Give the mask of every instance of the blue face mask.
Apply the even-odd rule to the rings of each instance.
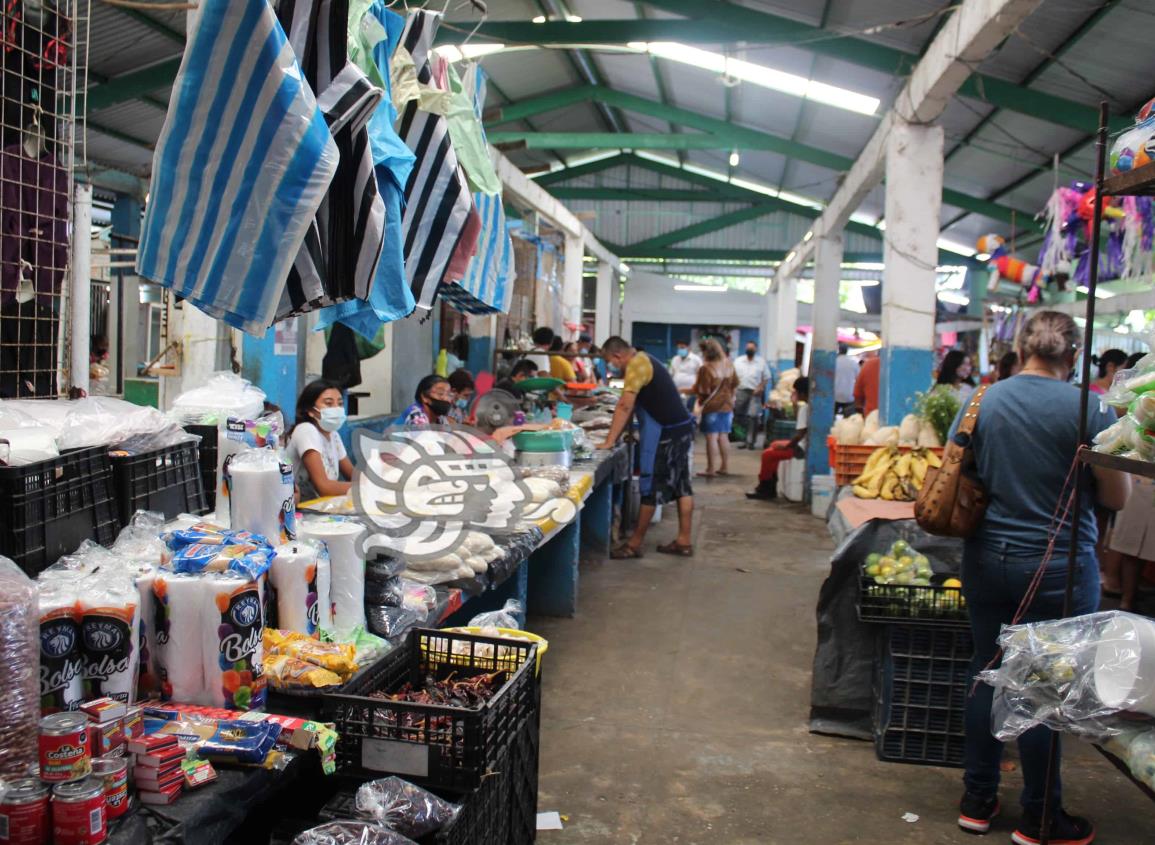
[[[458,398],[455,403],[457,408],[463,410],[467,409],[469,405],[469,399],[465,398]]]
[[[689,348],[677,348],[677,355],[682,358],[686,358],[689,353]]]
[[[618,366],[612,363],[607,362],[607,370],[609,375],[616,378],[621,377],[622,371]]]
[[[338,431],[345,423],[347,416],[344,408],[338,407],[326,407],[319,409],[319,425],[324,431],[332,433]]]

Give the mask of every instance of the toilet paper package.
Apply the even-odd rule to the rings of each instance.
[[[84,700],[83,656],[81,650],[81,616],[78,597],[74,584],[50,581],[40,585],[39,596],[40,688],[41,709],[44,714],[77,709]]]
[[[262,667],[263,601],[259,583],[235,573],[201,575],[201,632],[205,693],[200,702],[205,705],[240,710],[258,710],[264,706],[266,690]]]
[[[291,466],[281,461],[273,450],[266,449],[251,449],[228,459],[224,466],[224,475],[229,492],[230,527],[235,530],[246,530],[262,536],[271,544],[275,545],[296,539],[294,485]]]
[[[157,573],[152,582],[153,602],[151,622],[154,641],[150,643],[151,657],[163,701],[173,700],[181,702],[198,702],[205,698],[204,651],[204,639],[202,633],[204,587],[199,576],[171,573]]]
[[[365,594],[365,562],[362,552],[361,540],[367,529],[359,522],[349,518],[323,516],[303,518],[300,528],[301,538],[323,542],[327,549],[330,565],[330,598],[333,610],[332,629],[338,636],[347,635],[359,627],[364,628],[366,621],[364,604]]]
[[[137,591],[126,578],[104,579],[97,575],[85,580],[79,599],[82,659],[86,700],[105,697],[128,703],[135,702],[140,658],[140,606]]]
[[[331,576],[329,555],[325,543],[302,539],[295,542],[278,546],[269,573],[270,582],[276,595],[277,627],[320,638],[320,630],[332,628],[330,593]]]

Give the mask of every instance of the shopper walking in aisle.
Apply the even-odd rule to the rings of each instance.
[[[323,496],[343,495],[349,491],[354,470],[338,432],[346,420],[344,399],[338,386],[330,381],[319,379],[308,384],[302,391],[296,405],[294,426],[291,431],[286,452],[293,469],[300,501],[306,501]]]
[[[668,366],[674,381],[675,386],[685,399],[687,409],[692,412],[698,399],[695,390],[695,385],[699,371],[703,364],[703,359],[691,349],[687,341],[677,341],[675,355]]]
[[[735,418],[744,426],[745,438],[738,448],[753,449],[757,441],[757,426],[761,416],[764,393],[770,374],[766,361],[757,353],[757,345],[753,340],[746,343],[744,355],[737,358],[734,363],[739,382],[735,407]]]
[[[961,403],[965,407],[975,389],[975,384],[972,376],[973,364],[969,355],[961,350],[949,350],[945,356],[941,364],[935,386],[938,387],[945,386],[955,390],[958,394]]]
[[[1110,349],[1097,356],[1092,356],[1092,362],[1097,368],[1098,375],[1089,386],[1090,391],[1100,395],[1106,394],[1113,382],[1116,372],[1124,368],[1128,359],[1127,353],[1119,349]]]
[[[865,416],[878,409],[881,366],[880,353],[877,351],[869,354],[861,364],[854,388],[854,400],[856,408]]]
[[[665,367],[651,355],[638,351],[620,337],[613,336],[602,345],[603,354],[610,368],[624,374],[624,391],[615,411],[609,433],[598,449],[609,449],[613,447],[636,412],[640,429],[641,505],[632,537],[612,552],[611,557],[618,559],[642,557],[645,537],[657,505],[677,502],[679,531],[675,540],[656,549],[662,553],[686,556],[693,555],[691,534],[693,503],[690,475],[690,456],[694,435],[692,418]]]
[[[702,342],[701,347],[704,363],[697,372],[696,381],[692,388],[697,412],[701,422],[700,428],[706,439],[707,466],[701,477],[710,478],[716,475],[728,476],[728,438],[732,427],[735,396],[738,381],[734,367],[716,340],[709,339]]]
[[[1073,319],[1063,313],[1043,311],[1030,318],[1020,336],[1021,373],[989,387],[981,400],[972,441],[977,473],[990,502],[976,533],[965,541],[962,578],[975,648],[971,669],[972,676],[994,661],[1001,627],[1011,623],[1048,549],[1054,515],[1061,511],[1079,446],[1077,435],[1081,405],[1079,391],[1067,382],[1079,356],[1081,335]],[[999,810],[998,792],[1003,744],[991,734],[992,687],[981,683],[966,702],[965,788],[957,823],[967,832],[986,833]],[[1078,532],[1078,565],[1073,614],[1094,612],[1099,603],[1099,571],[1095,553],[1097,529],[1092,506],[1094,499],[1116,511],[1125,504],[1129,487],[1128,476],[1095,467],[1094,482],[1087,491]],[[1024,811],[1012,838],[1019,845],[1039,843],[1051,737],[1050,730],[1040,725],[1018,738],[1024,785],[1021,801]],[[1021,621],[1030,622],[1062,617],[1070,531],[1064,526],[1055,531],[1054,553],[1042,577],[1041,585]],[[1094,839],[1094,828],[1090,821],[1065,813],[1057,776],[1050,842],[1054,845],[1085,845]],[[1086,442],[1114,422],[1115,416],[1090,403]],[[954,427],[968,410],[965,405]]]
[[[754,491],[746,494],[749,499],[773,500],[777,498],[778,472],[781,461],[804,457],[808,427],[809,408],[808,404],[809,386],[809,377],[801,376],[795,380],[791,398],[794,406],[796,423],[796,431],[790,440],[774,441],[762,452],[758,484]]]
[[[849,347],[844,343],[840,343],[835,364],[834,384],[835,402],[835,412],[847,415],[853,412],[855,401],[854,389],[859,372],[859,363],[849,355]]]

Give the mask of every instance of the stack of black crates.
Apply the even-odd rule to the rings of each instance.
[[[874,734],[876,753],[880,760],[957,767],[962,766],[965,743],[965,705],[972,681],[969,669],[974,647],[960,589],[939,586],[879,585],[863,574],[859,602],[859,620],[884,626],[878,640],[874,677]]]
[[[537,647],[533,642],[417,628],[392,652],[369,672],[337,693],[324,696],[324,719],[335,723],[339,738],[337,749],[338,773],[354,788],[358,783],[393,774],[463,806],[454,821],[429,841],[438,845],[528,845],[536,839],[541,693]],[[467,678],[500,671],[504,673],[501,687],[494,697],[478,708],[470,709],[384,700],[370,697],[373,692],[395,692],[407,683],[421,688],[426,679]]]

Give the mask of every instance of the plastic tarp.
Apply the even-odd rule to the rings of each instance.
[[[873,681],[878,637],[883,633],[883,625],[859,622],[857,610],[860,570],[865,557],[872,552],[885,551],[895,540],[903,539],[929,558],[935,573],[957,574],[961,569],[963,542],[959,539],[932,536],[923,531],[914,520],[871,520],[846,536],[832,556],[830,573],[821,587],[817,609],[818,639],[812,674],[810,732],[872,740]]]

